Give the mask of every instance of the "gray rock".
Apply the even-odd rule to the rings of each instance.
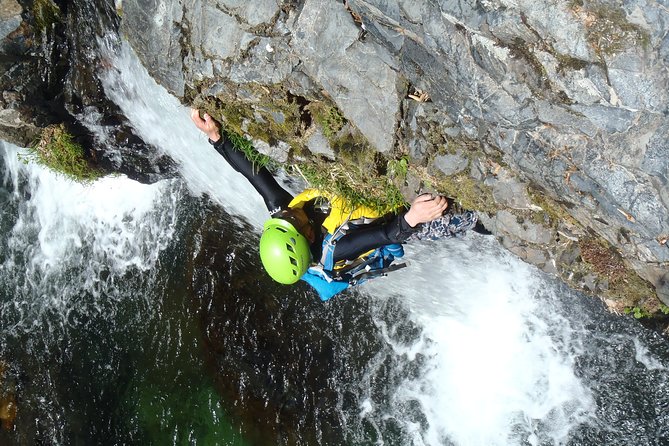
[[[207,30],[202,39],[199,43],[205,56],[218,59],[227,59],[234,56],[237,51],[241,49],[242,43],[241,41],[245,34],[235,18],[215,7],[206,5],[202,13],[203,21],[203,28]]]
[[[663,113],[669,110],[669,80],[666,75],[666,66],[655,67],[636,47],[625,52],[607,58],[608,73],[610,84],[614,88],[621,105],[627,107],[635,109],[646,109]]]
[[[522,210],[540,210],[540,208],[533,204],[528,194],[526,186],[504,169],[495,176],[487,179],[484,184],[492,187],[492,191],[493,197],[498,204],[508,208]]]
[[[463,155],[463,150],[457,150],[456,154],[449,154],[436,156],[432,165],[438,169],[446,175],[453,175],[463,171],[468,167],[469,161],[467,157]]]
[[[274,0],[254,0],[253,2],[236,0],[217,0],[218,5],[230,12],[239,16],[251,27],[270,22],[279,11],[278,1]]]
[[[573,12],[568,10],[568,3],[555,4],[547,3],[540,3],[528,0],[518,1],[518,8],[525,15],[528,26],[543,39],[551,43],[557,53],[590,62],[596,62],[597,58],[595,52],[589,44],[586,37],[587,33],[586,26],[580,21],[575,19]]]
[[[552,232],[543,226],[535,224],[529,221],[519,221],[517,216],[506,210],[502,210],[497,214],[495,228],[501,233],[507,234],[517,239],[537,245],[546,245],[552,242],[553,238]]]
[[[620,108],[600,105],[592,105],[588,106],[575,104],[569,107],[570,109],[579,113],[586,117],[593,124],[609,133],[626,132],[635,124],[637,113],[629,110]]]
[[[181,34],[180,24],[183,16],[183,7],[177,2],[168,2],[161,0],[123,0],[123,11],[122,31],[144,65],[150,68],[151,73],[157,81],[175,95],[180,97],[184,95],[185,87],[184,68],[182,59]]]
[[[229,79],[237,83],[256,83],[264,85],[272,85],[279,84],[294,76],[293,70],[299,64],[299,60],[291,51],[285,39],[264,37],[262,38],[257,38],[257,41],[249,51],[244,59],[237,61],[231,66],[229,74]]]
[[[313,153],[318,155],[322,155],[332,160],[335,160],[335,155],[327,140],[318,126],[316,126],[313,134],[308,138],[307,143],[307,148]]]
[[[285,163],[288,159],[290,151],[290,147],[287,143],[283,141],[279,141],[276,145],[273,146],[262,140],[257,139],[253,139],[251,135],[244,135],[251,141],[254,146],[259,152],[268,156],[276,160],[281,163]]]
[[[317,0],[307,0],[302,10],[294,31],[293,46],[300,56],[305,72],[321,84],[344,114],[363,134],[376,149],[382,152],[387,152],[394,146],[394,134],[399,106],[399,98],[397,92],[397,74],[393,69],[381,60],[380,54],[387,51],[374,44],[366,44],[357,40],[359,31],[350,15],[340,3],[328,2],[324,4]]]
[[[19,27],[22,22],[21,13],[22,15],[23,10],[16,0],[0,0],[0,42],[4,40],[5,38]]]

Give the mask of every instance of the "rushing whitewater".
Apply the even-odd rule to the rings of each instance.
[[[362,286],[360,290],[323,304],[302,285],[293,288],[268,285],[256,256],[257,230],[267,214],[251,186],[222,160],[190,122],[188,111],[151,79],[128,47],[109,38],[101,43],[106,68],[100,75],[107,95],[122,109],[139,136],[177,160],[182,178],[144,186],[122,177],[108,177],[88,187],[73,183],[38,166],[19,163],[16,148],[2,144],[3,208],[0,279],[0,359],[12,363],[21,403],[18,422],[22,443],[73,444],[245,444],[244,438],[262,430],[272,444],[349,444],[493,446],[498,445],[669,445],[669,348],[664,340],[630,320],[609,315],[598,301],[580,296],[509,254],[492,238],[469,233],[466,237],[407,246],[409,267]],[[316,410],[289,418],[303,404]],[[293,321],[301,322],[306,334],[290,330]],[[94,122],[82,118],[92,131],[101,132]],[[268,339],[274,350],[257,347]]]
[[[38,314],[59,313],[65,315],[83,301],[75,298],[84,292],[95,298],[118,286],[117,282],[127,271],[134,270],[150,276],[160,253],[172,236],[176,218],[175,208],[178,192],[175,182],[167,181],[148,186],[138,184],[123,177],[106,177],[90,185],[83,185],[66,179],[43,167],[33,164],[27,165],[19,160],[19,154],[26,151],[0,141],[5,168],[5,181],[13,185],[6,206],[17,202],[17,217],[8,235],[6,248],[0,268],[7,287],[12,288],[17,298],[2,308],[3,332],[10,327],[28,329],[42,322]],[[31,198],[27,201],[21,201],[21,196],[27,193]],[[86,301],[94,310],[96,302]]]
[[[368,291],[377,296],[400,295],[424,330],[424,347],[418,351],[431,357],[429,369],[419,380],[407,380],[397,391],[397,400],[420,399],[431,426],[424,444],[439,444],[445,437],[461,445],[539,444],[539,437],[550,438],[554,444],[565,443],[571,427],[581,423],[594,406],[590,393],[574,373],[572,356],[567,353],[574,342],[578,343],[569,322],[553,308],[554,292],[535,270],[517,260],[488,238],[472,234],[466,238],[421,244],[407,249],[411,258],[432,260],[412,262],[411,267],[385,280],[370,284]],[[540,429],[535,425],[543,420],[550,421]]]
[[[195,127],[190,119],[189,110],[178,102],[175,98],[160,89],[126,43],[118,43],[113,36],[107,36],[100,44],[102,56],[113,62],[114,67],[100,74],[107,96],[119,106],[145,141],[163,150],[179,164],[182,175],[192,191],[197,194],[206,193],[216,201],[244,216],[260,228],[266,216],[262,200],[242,175],[233,170],[208,143],[206,137]],[[146,93],[161,91],[161,94]]]

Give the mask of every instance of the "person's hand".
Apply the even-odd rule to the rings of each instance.
[[[199,110],[195,109],[191,109],[191,118],[195,124],[198,129],[205,133],[212,142],[217,142],[220,138],[220,124],[209,115],[206,113],[204,113],[203,118],[200,117]]]
[[[414,227],[419,224],[428,222],[440,217],[448,206],[448,202],[446,198],[442,196],[434,196],[430,194],[424,194],[415,198],[409,210],[404,217],[408,224],[412,227]]]

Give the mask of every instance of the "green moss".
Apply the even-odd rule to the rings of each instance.
[[[228,130],[239,135],[249,134],[253,137],[264,141],[271,145],[276,145],[280,140],[288,143],[294,150],[304,145],[304,133],[311,123],[311,117],[304,108],[308,101],[301,97],[290,94],[282,86],[265,87],[253,84],[238,85],[224,84],[222,91],[217,97],[200,98],[194,91],[189,92],[189,97],[194,95],[193,106],[206,111],[213,117],[223,123]],[[195,88],[204,89],[201,85]]]
[[[308,109],[312,115],[314,120],[321,128],[324,135],[329,141],[333,141],[338,133],[339,133],[348,122],[336,106],[320,101],[309,104]]]
[[[74,141],[74,137],[65,130],[64,125],[60,124],[47,127],[43,131],[40,139],[33,147],[29,149],[29,154],[22,156],[23,162],[35,161],[58,173],[63,175],[72,180],[82,183],[89,183],[103,176],[101,172],[91,167],[85,157],[85,152],[82,146]]]
[[[521,38],[517,37],[509,48],[512,55],[523,59],[528,62],[533,69],[540,77],[540,82],[547,82],[548,78],[546,69],[531,49],[530,45]]]
[[[602,4],[596,4],[591,6],[583,8],[583,12],[591,19],[591,23],[587,24],[588,28],[587,38],[590,43],[596,50],[602,54],[608,55],[616,53],[632,47],[639,46],[645,49],[650,45],[650,36],[646,31],[637,25],[633,24],[628,21],[625,13],[622,9]]]
[[[311,159],[311,160],[295,164],[294,168],[304,177],[311,187],[315,187],[340,196],[354,208],[361,205],[370,207],[380,214],[384,214],[404,207],[408,204],[398,187],[394,184],[391,178],[378,173],[375,169],[369,170],[369,164],[358,164],[339,159],[337,163],[319,159]]]
[[[51,0],[34,0],[32,11],[34,19],[34,26],[37,32],[41,32],[45,29],[51,28],[53,24],[60,22],[62,14],[60,8]]]
[[[272,158],[257,151],[251,142],[244,137],[227,129],[222,129],[224,136],[231,142],[233,146],[244,153],[246,157],[252,164],[255,169],[260,169],[264,167],[274,168],[278,165]]]
[[[528,194],[533,203],[534,204],[543,210],[533,212],[531,218],[534,223],[540,224],[551,227],[556,227],[559,222],[564,221],[569,223],[572,225],[577,225],[576,221],[565,209],[564,205],[562,205],[548,196],[536,187],[528,187]]]
[[[492,195],[492,189],[480,183],[464,173],[459,173],[451,176],[437,175],[430,174],[426,168],[413,165],[409,165],[408,170],[420,180],[426,187],[446,196],[454,199],[465,209],[470,209],[490,214],[495,214],[499,209]]]
[[[590,63],[586,61],[566,55],[555,53],[554,55],[558,61],[557,72],[563,73],[566,71],[576,71],[581,70],[587,67]]]

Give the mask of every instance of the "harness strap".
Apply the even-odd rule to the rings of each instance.
[[[377,270],[372,270],[358,275],[353,278],[349,281],[350,285],[353,286],[359,282],[382,276],[386,276],[390,272],[398,270],[406,267],[408,263],[401,263],[399,264],[393,264],[385,268]]]
[[[322,247],[322,254],[319,262],[319,266],[323,267],[324,270],[332,271],[334,268],[334,251],[337,241],[347,233],[349,228],[348,223],[352,215],[352,210],[351,212],[341,225],[337,228],[333,234],[326,235]]]

